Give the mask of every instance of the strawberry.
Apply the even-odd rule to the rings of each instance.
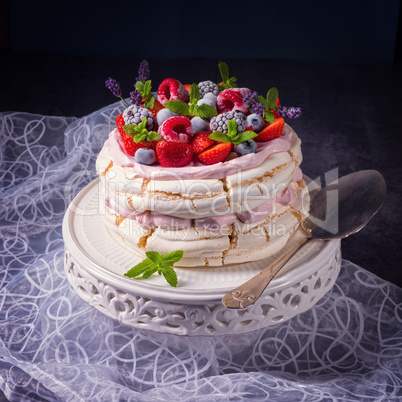
[[[215,144],[217,142],[209,138],[210,132],[205,131],[201,131],[196,134],[196,136],[192,139],[191,144],[192,146],[195,154],[197,155],[209,147]]]
[[[184,88],[186,89],[189,94],[190,94],[191,88],[191,84],[184,84]]]
[[[192,146],[189,144],[179,142],[165,141],[159,141],[156,148],[156,152],[157,158],[159,162],[162,167],[180,167],[187,166],[192,160],[194,152]]]
[[[280,116],[277,110],[271,110],[275,117],[275,118],[279,118]],[[276,105],[279,106],[281,104],[279,98],[278,98],[276,102]]]
[[[147,143],[144,141],[140,143],[136,143],[131,136],[128,135],[122,128],[126,125],[123,118],[123,114],[119,114],[121,115],[118,115],[115,121],[116,121],[116,125],[118,130],[125,149],[127,154],[133,157],[138,148],[152,148],[151,144]]]
[[[278,138],[282,135],[284,127],[284,119],[280,117],[279,118],[275,118],[271,123],[265,123],[264,128],[259,132],[257,137],[254,138],[255,141],[260,142],[268,141],[273,139]]]
[[[232,145],[229,141],[228,143],[218,143],[213,146],[208,148],[197,155],[199,161],[205,165],[210,165],[225,161],[231,151]]]
[[[182,83],[175,79],[171,78],[167,78],[163,81],[162,81],[158,88],[158,98],[159,102],[163,104],[170,100],[175,100],[180,99],[185,102],[189,102],[189,94],[185,88]]]

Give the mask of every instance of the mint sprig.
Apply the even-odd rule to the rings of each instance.
[[[167,254],[161,254],[155,251],[147,251],[146,254],[147,258],[132,268],[123,275],[135,279],[146,279],[157,272],[160,276],[162,274],[171,287],[177,287],[177,275],[172,266],[183,257],[183,250],[177,250]]]
[[[149,109],[153,109],[155,100],[154,96],[151,92],[152,86],[152,81],[150,80],[144,81],[146,82],[138,81],[136,82],[135,87],[137,91],[141,93],[142,98],[145,102],[144,107]]]
[[[213,106],[209,105],[197,105],[197,103],[200,99],[200,93],[199,88],[197,84],[193,83],[191,86],[190,94],[190,100],[189,104],[179,99],[165,102],[164,106],[171,111],[180,115],[189,116],[197,116],[201,118],[211,118],[217,115],[217,111]]]
[[[218,64],[218,66],[221,76],[222,79],[222,83],[218,84],[219,91],[223,91],[224,89],[233,88],[237,87],[238,86],[234,83],[238,80],[234,77],[230,78],[229,73],[229,69],[228,65],[224,62],[220,61]]]
[[[238,145],[259,135],[253,131],[248,131],[238,132],[237,122],[233,119],[227,122],[227,129],[228,133],[226,134],[218,130],[212,132],[209,136],[209,138],[219,142],[227,143],[231,143],[235,145]]]
[[[150,142],[158,140],[162,137],[156,131],[148,131],[146,127],[147,125],[147,119],[148,118],[144,117],[139,125],[130,124],[123,126],[123,130],[130,136],[133,138],[134,142],[138,143],[145,140]]]
[[[266,110],[264,110],[264,117],[266,121],[267,122],[271,122],[274,120],[275,116],[273,112],[270,110],[278,110],[278,105],[277,107],[276,103],[278,99],[278,91],[276,87],[272,87],[267,93],[267,95],[265,99],[261,94],[258,98],[259,102],[264,106],[265,106]]]

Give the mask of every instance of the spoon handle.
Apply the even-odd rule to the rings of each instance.
[[[296,244],[280,257],[252,278],[235,289],[229,292],[223,297],[222,301],[225,307],[229,308],[238,309],[244,308],[254,304],[271,281],[287,262],[311,239],[307,237]]]

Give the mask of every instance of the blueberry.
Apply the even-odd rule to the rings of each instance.
[[[203,99],[198,100],[197,105],[209,105],[215,108],[216,110],[216,104],[213,100],[209,99],[207,99],[203,98]]]
[[[257,133],[262,130],[265,124],[264,120],[261,115],[257,114],[250,114],[247,118],[248,125],[252,125],[253,127],[253,131]]]
[[[169,118],[174,116],[178,116],[178,114],[173,112],[166,108],[162,109],[157,113],[157,121],[159,126],[163,124],[163,122]]]
[[[246,155],[252,153],[256,153],[257,149],[257,146],[255,141],[251,139],[249,139],[240,144],[235,146],[235,151],[238,156],[241,156]]]
[[[134,157],[135,157],[136,162],[146,165],[152,165],[156,160],[156,154],[154,150],[153,149],[145,148],[139,148],[135,153]]]
[[[207,100],[213,102],[213,106],[215,106],[216,108],[217,102],[217,96],[212,93],[213,92],[209,92],[205,94],[202,99]]]
[[[196,133],[200,131],[209,131],[210,129],[209,123],[205,120],[197,116],[196,116],[191,119],[191,123],[193,128],[193,132]]]

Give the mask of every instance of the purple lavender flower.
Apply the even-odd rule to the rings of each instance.
[[[250,107],[254,104],[258,103],[258,95],[256,91],[249,93],[245,95],[243,99],[244,103]]]
[[[252,105],[251,108],[253,112],[254,113],[258,114],[262,116],[264,115],[264,111],[266,110],[265,106],[264,106],[260,103],[257,102]]]
[[[136,81],[146,82],[149,78],[150,76],[150,72],[149,63],[147,60],[143,60],[140,64],[138,72],[139,76],[136,79]]]
[[[280,105],[279,107],[278,105],[278,113],[281,117],[289,119],[295,119],[301,116],[302,112],[300,107],[285,107]]]
[[[130,92],[130,98],[131,104],[138,106],[141,106],[142,98],[142,96],[140,92],[136,89],[134,91]]]
[[[119,97],[123,96],[122,95],[122,92],[120,86],[120,84],[115,80],[110,77],[109,78],[105,83],[106,87],[112,92],[114,96]]]

